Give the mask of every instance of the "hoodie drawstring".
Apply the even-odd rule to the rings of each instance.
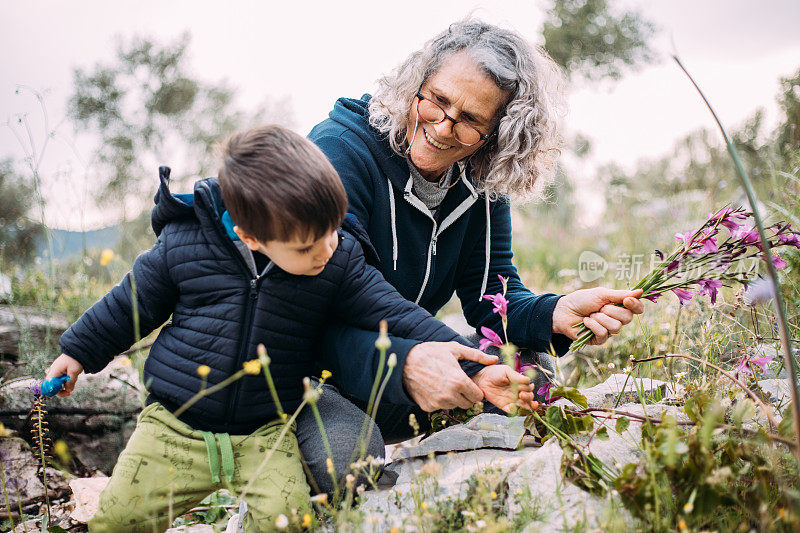
[[[387,178],[388,189],[390,209],[391,226],[393,242],[393,270],[397,271],[398,248],[396,222],[396,216],[395,201],[391,181]]]
[[[490,203],[488,194],[484,192],[486,212],[486,229],[485,252],[485,265],[483,279],[478,301],[481,302],[487,286],[489,269],[491,245],[491,232],[490,209]]]

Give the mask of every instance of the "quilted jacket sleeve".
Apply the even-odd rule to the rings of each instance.
[[[166,262],[164,240],[166,233],[162,233],[154,247],[138,256],[131,270],[124,279],[82,315],[60,338],[61,351],[79,361],[88,373],[98,372],[106,366],[114,356],[129,348],[137,340],[146,336],[166,321],[173,311],[177,293],[175,285],[171,281]],[[136,294],[136,306],[132,305]]]

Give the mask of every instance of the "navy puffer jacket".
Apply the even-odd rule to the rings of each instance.
[[[241,369],[244,362],[256,358],[256,346],[263,342],[272,361],[270,367],[283,409],[290,414],[302,402],[302,378],[313,374],[323,328],[335,317],[358,327],[377,331],[380,320],[386,319],[393,334],[412,339],[469,343],[426,312],[401,296],[365,258],[361,242],[349,232],[340,231],[340,244],[321,274],[314,276],[294,276],[271,264],[257,276],[252,256],[233,241],[222,219],[224,212],[219,186],[214,177],[196,182],[193,195],[172,195],[168,188],[169,169],[162,167],[161,183],[151,221],[158,239],[154,247],[137,258],[130,273],[61,336],[61,351],[77,359],[88,373],[98,372],[135,341],[131,285],[133,279],[138,303],[139,337],[146,336],[173,316],[171,322],[160,331],[145,363],[144,380],[150,395],[149,401],[158,401],[173,411],[199,391],[202,383],[196,369],[203,364],[211,368],[206,385],[213,386]],[[248,375],[191,406],[180,418],[196,429],[245,435],[277,416],[277,409],[266,386],[264,375]]]

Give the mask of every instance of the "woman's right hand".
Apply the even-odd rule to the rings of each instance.
[[[488,355],[476,349],[467,347],[454,341],[449,342],[426,342],[416,345],[409,351],[403,368],[402,381],[409,396],[424,411],[431,412],[441,409],[452,409],[458,407],[467,409],[484,398],[483,392],[466,374],[457,362],[461,360],[470,360],[486,365],[491,365],[497,362],[497,356]]]
[[[46,374],[46,378],[61,377],[59,376],[68,375],[70,379],[63,384],[63,388],[56,396],[67,397],[72,393],[79,375],[83,372],[83,365],[70,356],[62,353],[58,358],[55,359],[48,369]]]

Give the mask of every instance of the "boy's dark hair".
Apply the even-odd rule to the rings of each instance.
[[[282,126],[269,125],[233,133],[222,146],[222,163],[218,176],[224,204],[235,224],[260,242],[276,240],[285,242],[295,238],[306,240],[311,236],[317,240],[341,224],[347,209],[347,196],[337,172],[320,149],[310,141]]]

